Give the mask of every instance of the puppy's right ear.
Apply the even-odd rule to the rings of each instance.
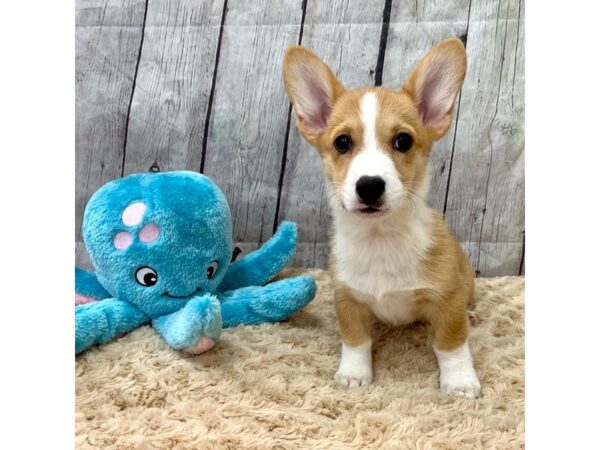
[[[335,101],[345,92],[344,88],[324,62],[311,52],[299,46],[293,46],[287,50],[284,57],[283,70],[284,85],[289,98],[295,109],[297,126],[303,136],[311,145],[315,146],[318,137],[325,127]]]

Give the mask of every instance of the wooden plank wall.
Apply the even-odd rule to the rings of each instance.
[[[326,267],[330,218],[319,156],[299,137],[281,81],[281,56],[288,46],[299,43],[321,55],[348,88],[376,84],[398,89],[415,62],[433,45],[448,36],[460,36],[466,44],[470,64],[449,133],[435,145],[432,156],[430,202],[442,212],[481,277],[523,273],[524,249],[524,6],[522,0],[440,0],[434,1],[382,0],[220,0],[208,2],[192,0],[76,0],[76,261],[86,267],[90,265],[81,242],[80,226],[83,209],[92,192],[108,181],[133,172],[183,169],[201,171],[214,179],[228,196],[234,219],[234,239],[246,252],[266,241],[281,220],[294,220],[299,224],[300,236],[295,266]]]

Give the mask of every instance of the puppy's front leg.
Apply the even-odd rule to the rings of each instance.
[[[431,321],[434,328],[434,351],[437,357],[440,374],[440,389],[445,392],[457,397],[476,398],[480,393],[480,383],[474,368],[468,342],[468,318],[466,312],[449,315],[438,316]]]
[[[346,387],[358,387],[367,386],[371,383],[373,378],[371,349],[372,343],[370,332],[373,321],[373,315],[371,311],[366,305],[356,302],[348,290],[339,286],[335,291],[335,309],[342,339],[342,353],[339,368],[333,379]]]

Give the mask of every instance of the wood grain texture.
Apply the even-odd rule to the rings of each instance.
[[[353,88],[373,84],[380,40],[382,15],[385,1],[348,0],[325,2],[308,0],[302,42],[303,46],[314,52],[327,63],[346,88]],[[281,197],[279,220],[294,220],[299,226],[299,242],[294,264],[299,267],[326,267],[328,255],[328,237],[331,220],[324,177],[322,172],[320,158],[317,153],[300,135],[295,124],[295,118],[292,114]]]
[[[520,0],[496,1],[474,1],[472,5],[467,48],[469,66],[461,97],[460,112],[457,123],[454,154],[447,198],[446,220],[466,251],[478,274],[488,276],[519,272],[524,226],[524,189],[523,70],[523,24],[519,18]]]
[[[517,20],[514,20],[514,5],[507,11],[506,34],[503,51],[502,76],[498,93],[496,110],[490,131],[492,142],[485,209],[482,225],[478,263],[477,269],[485,276],[497,276],[507,273],[519,273],[523,251],[524,227],[524,147],[525,143],[524,116],[524,26],[519,17],[524,8],[523,1],[515,0],[514,4],[519,3]]]
[[[217,44],[224,1],[201,2],[194,0],[153,0],[149,3],[144,32],[144,40],[131,108],[124,170],[125,174],[147,171],[157,167],[162,171],[186,169],[200,171],[204,130],[217,48]]]
[[[269,237],[280,220],[296,220],[300,232],[296,266],[326,267],[330,215],[319,157],[298,134],[293,119],[288,123],[290,110],[281,79],[282,54],[288,46],[300,41],[324,59],[349,89],[381,81],[385,87],[398,89],[413,65],[432,45],[451,35],[466,38],[469,67],[449,133],[435,145],[432,155],[430,200],[433,206],[446,213],[446,220],[481,275],[517,274],[524,269],[524,99],[524,6],[521,0],[455,0],[445,1],[371,0],[283,0],[221,0],[210,2],[187,0],[76,0],[76,242],[81,241],[80,226],[83,209],[90,195],[103,184],[124,174],[157,168],[203,170],[222,187],[231,205],[234,222],[234,241],[248,253]],[[90,264],[82,244],[76,244],[76,262]],[[389,27],[382,26],[383,17],[389,17]]]
[[[302,13],[302,2],[298,0],[278,1],[274,0],[246,1],[229,1],[220,51],[220,57],[210,123],[204,173],[215,181],[223,190],[230,204],[234,221],[234,241],[257,245],[272,236],[278,192],[287,118],[288,106],[281,79],[282,57],[286,48],[298,42]]]
[[[121,176],[128,107],[132,89],[142,33],[145,4],[144,0],[130,0],[121,2],[106,0],[78,0],[76,4],[76,117],[76,221],[75,240],[81,240],[80,228],[83,210],[90,196],[105,183]]]

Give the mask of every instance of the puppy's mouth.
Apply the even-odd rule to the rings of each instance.
[[[162,295],[167,297],[180,300],[183,299],[188,299],[192,297],[198,293],[201,289],[202,288],[198,287],[191,293],[186,295],[180,296],[174,295],[167,292],[163,293]]]
[[[382,211],[381,209],[376,207],[369,206],[358,210],[360,213],[369,215],[372,214],[379,212],[383,212]]]
[[[360,204],[355,208],[352,211],[362,217],[378,217],[382,216],[386,214],[390,211],[390,207],[382,202],[378,202],[377,204],[369,205]]]
[[[343,199],[340,203],[342,210],[360,217],[371,218],[380,217],[385,215],[391,211],[392,205],[383,199],[372,204],[366,204],[357,200],[349,201],[347,204]]]
[[[372,206],[368,206],[368,207],[361,208],[356,210],[360,216],[371,217],[379,217],[384,215],[388,213],[389,212],[389,208],[376,207]]]

